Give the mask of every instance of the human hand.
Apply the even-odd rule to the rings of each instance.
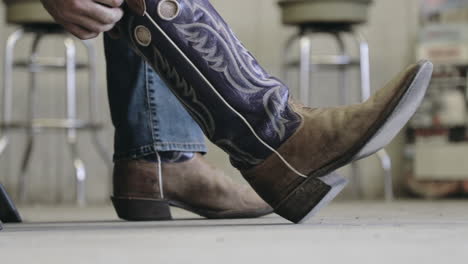
[[[65,29],[80,39],[89,39],[97,37],[100,33],[110,31],[123,16],[123,10],[119,7],[123,4],[124,0],[41,0],[42,3],[57,23],[61,24]]]

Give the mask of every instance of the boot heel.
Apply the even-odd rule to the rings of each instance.
[[[348,181],[335,172],[319,178],[312,177],[308,179],[297,188],[284,200],[280,204],[275,210],[275,213],[297,224],[305,221],[316,214],[320,209],[332,201],[342,190],[344,188]]]
[[[168,201],[162,200],[151,199],[131,198],[121,198],[111,197],[114,207],[117,213],[120,218],[129,221],[157,221],[172,220],[172,216],[170,211],[170,207]]]

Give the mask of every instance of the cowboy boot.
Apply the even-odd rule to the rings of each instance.
[[[178,152],[163,152],[155,157],[145,160],[126,160],[116,162],[113,176],[114,184],[114,193],[112,200],[117,213],[121,219],[133,221],[143,221],[172,220],[170,206],[181,208],[210,219],[256,218],[272,213],[272,208],[261,199],[251,188],[235,183],[220,170],[208,164],[201,154]]]
[[[207,0],[127,0],[128,10],[119,27],[123,36],[138,53],[146,59],[167,83],[192,116],[200,125],[209,139],[229,154],[232,163],[243,175],[259,195],[274,208],[276,213],[293,222],[298,223],[313,215],[336,196],[346,184],[346,180],[333,172],[351,162],[369,156],[387,145],[404,126],[416,110],[423,98],[430,80],[433,66],[430,62],[424,61],[409,67],[367,101],[357,105],[333,108],[309,108],[296,103],[290,99],[288,87],[267,73],[244,47],[220,16]]]

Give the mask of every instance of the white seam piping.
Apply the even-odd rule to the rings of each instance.
[[[154,25],[179,52],[184,58],[194,69],[203,79],[213,91],[231,111],[232,111],[244,122],[261,144],[262,144],[271,151],[278,156],[283,163],[290,169],[299,176],[305,178],[309,177],[301,173],[296,169],[277,151],[262,139],[257,134],[252,126],[245,117],[241,114],[226,101],[222,96],[214,87],[211,83],[200,71],[194,64],[183,52],[175,43],[160,27],[151,17],[145,10],[144,14]]]
[[[164,199],[163,179],[162,170],[162,163],[161,158],[158,152],[156,150],[157,161],[158,165],[158,169],[159,185],[161,198]]]

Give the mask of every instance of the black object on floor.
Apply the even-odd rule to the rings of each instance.
[[[1,222],[8,223],[18,223],[22,222],[21,216],[19,214],[12,200],[11,200],[2,184],[0,184],[0,224]],[[1,226],[0,229],[1,231]]]

